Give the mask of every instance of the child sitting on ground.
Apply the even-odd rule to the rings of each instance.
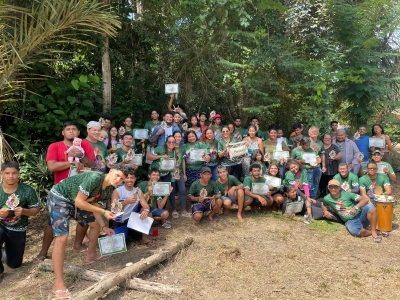
[[[316,201],[305,195],[298,189],[296,189],[292,184],[288,184],[283,187],[283,191],[285,199],[282,205],[282,214],[287,217],[294,218],[297,213],[303,213],[307,211],[305,218],[304,223],[311,224],[313,221],[312,217],[311,202],[316,202]]]

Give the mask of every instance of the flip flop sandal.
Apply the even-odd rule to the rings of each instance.
[[[99,261],[103,261],[108,259],[112,256],[110,255],[106,256],[101,256],[97,259],[93,260],[89,262],[86,262],[85,260],[85,265],[89,265]]]
[[[382,239],[382,237],[380,236],[376,236],[378,237],[373,237],[373,239],[374,243],[381,243]]]
[[[160,226],[163,226],[161,227],[168,229],[172,228],[171,224],[166,222]]]
[[[175,212],[172,212],[172,217],[175,218],[179,218],[179,213],[177,211],[173,211]]]
[[[389,237],[389,233],[385,231],[377,231],[378,235],[382,237]]]
[[[33,260],[34,263],[40,263],[44,261],[44,260],[48,258],[47,256],[37,256],[39,257],[35,257]]]
[[[70,299],[72,296],[71,292],[67,289],[65,290],[61,290],[51,291],[55,294],[56,298],[61,299]]]

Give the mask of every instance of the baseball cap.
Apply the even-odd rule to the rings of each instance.
[[[340,186],[340,182],[338,180],[334,179],[333,179],[328,182],[328,186],[333,185],[341,187]]]
[[[380,155],[384,155],[383,154],[380,150],[375,150],[375,152],[374,150],[372,154],[379,153]]]
[[[90,121],[87,125],[87,129],[89,129],[93,127],[101,127],[100,123],[96,121]]]
[[[208,116],[206,112],[202,112],[199,114],[199,116],[204,115],[207,119],[208,117]]]
[[[201,173],[209,172],[212,173],[210,168],[206,166],[201,169]]]
[[[220,114],[216,114],[213,118],[214,120],[218,118],[220,118],[222,121],[222,118]]]

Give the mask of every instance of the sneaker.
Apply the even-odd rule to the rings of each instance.
[[[175,218],[179,218],[179,213],[177,211],[173,211],[175,212],[172,212],[172,217]]]
[[[192,214],[188,212],[184,214],[182,212],[181,216],[184,217],[190,218],[192,215]]]
[[[313,220],[311,215],[305,215],[304,218],[305,218],[304,221],[305,224],[309,224],[313,223]]]
[[[166,222],[160,226],[164,227],[162,228],[168,229],[172,228],[171,224]]]

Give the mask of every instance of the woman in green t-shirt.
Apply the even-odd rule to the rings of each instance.
[[[153,152],[147,155],[147,160],[153,161],[149,169],[156,169],[160,171],[160,182],[173,182],[177,179],[179,179],[179,174],[175,175],[175,171],[177,164],[177,157],[175,149],[175,144],[176,142],[174,136],[168,136],[165,145],[156,147]],[[171,204],[172,210],[172,216],[178,219],[179,215],[176,209],[175,196],[175,184],[170,185],[174,188],[170,194],[169,199]]]
[[[208,128],[205,132],[205,136],[204,145],[206,149],[207,149],[210,156],[210,162],[206,164],[211,169],[212,173],[212,178],[210,178],[214,181],[218,181],[218,169],[217,171],[218,163],[218,157],[217,153],[218,147],[218,142],[214,137],[214,132],[212,128]]]
[[[182,161],[183,165],[182,167],[184,176],[190,187],[192,183],[200,178],[200,173],[201,169],[204,165],[210,161],[210,157],[207,153],[203,156],[203,160],[199,160],[198,158],[194,159],[192,154],[192,150],[201,149],[206,149],[205,145],[199,141],[197,136],[195,132],[190,129],[186,134],[186,144],[183,145],[184,160]]]
[[[242,174],[242,169],[241,160],[236,161],[232,161],[230,158],[229,153],[227,147],[230,145],[228,144],[237,143],[236,139],[231,137],[231,134],[228,127],[223,125],[222,130],[222,137],[218,142],[218,155],[222,160],[222,165],[228,168],[228,171],[230,175],[234,175],[237,179],[241,178]]]

